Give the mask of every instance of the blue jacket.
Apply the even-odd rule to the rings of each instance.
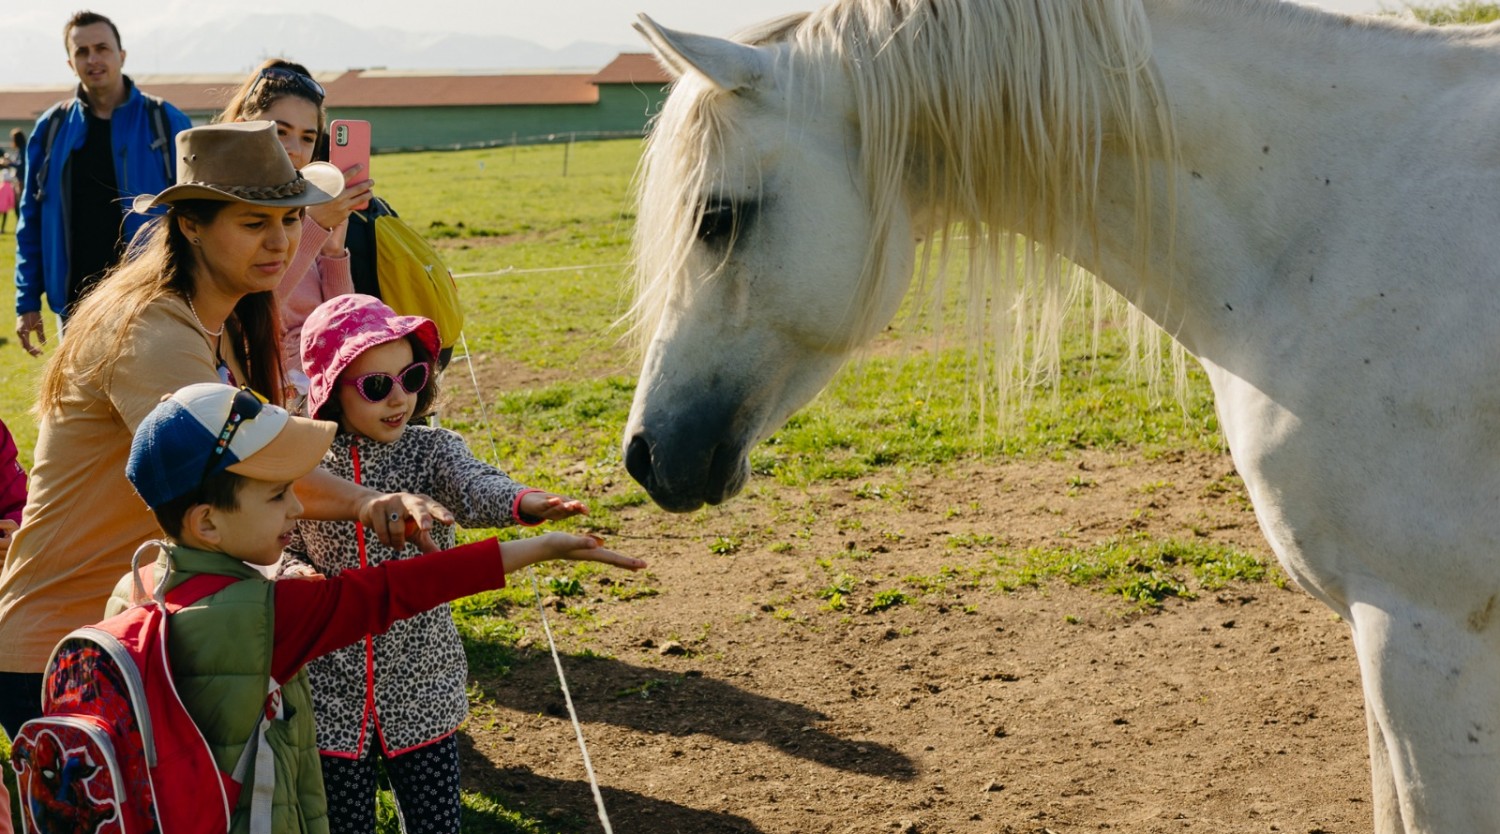
[[[43,293],[51,310],[61,315],[66,304],[69,267],[70,163],[72,154],[84,144],[87,135],[86,98],[80,85],[74,98],[60,102],[40,115],[26,148],[26,168],[20,203],[20,218],[16,228],[17,250],[15,278],[17,315],[41,310]],[[135,195],[158,193],[175,181],[175,135],[191,126],[188,117],[169,103],[164,105],[167,124],[167,154],[174,174],[168,178],[161,151],[152,147],[154,137],[145,97],[127,76],[127,98],[111,114],[111,130],[117,183],[124,226],[123,239],[127,244],[148,217],[130,212],[129,202]],[[42,157],[47,156],[46,135],[51,114],[60,107],[68,108],[53,141],[40,200],[37,196]]]

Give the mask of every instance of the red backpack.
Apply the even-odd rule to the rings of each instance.
[[[142,553],[158,543],[152,542],[138,550],[132,564],[137,596],[145,601],[95,625],[74,630],[58,644],[46,667],[42,697],[43,717],[25,722],[12,746],[11,759],[17,775],[23,830],[32,834],[171,834],[228,831],[243,779],[219,770],[207,743],[175,691],[167,649],[170,615],[239,581],[231,576],[195,575],[162,597],[165,576],[148,598],[136,567]],[[263,738],[252,741],[258,777],[272,762]],[[268,808],[252,815],[269,825]],[[278,691],[267,702],[279,706]]]

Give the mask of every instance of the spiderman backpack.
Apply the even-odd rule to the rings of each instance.
[[[147,597],[139,569],[141,554],[160,544],[152,541],[138,549],[132,562],[136,598],[144,601],[98,624],[73,631],[57,645],[45,669],[42,697],[43,717],[25,722],[12,746],[11,759],[17,778],[23,830],[29,834],[171,834],[228,831],[248,761],[242,761],[235,775],[218,769],[209,747],[176,692],[167,651],[167,632],[172,614],[238,581],[230,576],[195,575],[163,596],[165,574]],[[259,789],[252,810],[252,830],[269,827],[269,807],[272,758],[263,736],[270,719],[261,722],[261,738],[251,741]],[[268,698],[268,706],[280,706],[279,689]]]

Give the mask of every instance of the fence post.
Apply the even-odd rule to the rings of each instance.
[[[571,149],[573,145],[575,134],[570,132],[568,141],[565,146],[565,151],[562,175],[564,177],[568,176],[568,172]]]

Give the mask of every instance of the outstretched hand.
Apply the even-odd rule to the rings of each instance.
[[[509,574],[536,563],[551,560],[591,561],[631,570],[640,570],[648,565],[644,560],[617,553],[604,548],[602,539],[593,535],[579,535],[555,531],[539,536],[501,543],[501,554],[505,572]]]
[[[522,515],[551,521],[555,521],[582,514],[588,514],[587,507],[579,500],[539,491],[526,493],[521,497],[518,509]]]

